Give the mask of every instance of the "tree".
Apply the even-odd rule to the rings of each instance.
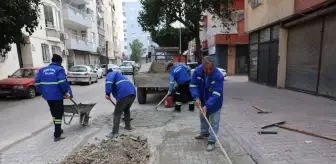
[[[139,63],[141,58],[141,56],[143,53],[143,44],[139,41],[141,40],[136,39],[129,45],[130,47],[132,52],[130,58],[131,61],[136,61],[134,62]]]
[[[180,33],[180,29],[169,26],[166,27],[155,31],[152,31],[150,32],[152,40],[159,45],[163,47],[179,47]],[[181,31],[181,44],[182,52],[183,52],[188,49],[188,43],[193,37],[188,29],[184,28],[182,28]]]
[[[15,43],[25,43],[23,36],[22,30],[26,31],[30,36],[34,32],[36,27],[38,26],[39,10],[39,5],[41,0],[0,0],[0,28],[1,26],[0,35],[0,54],[5,54],[12,49],[11,48],[10,44]]]
[[[196,51],[198,54],[198,59],[200,63],[200,48],[201,42],[199,36],[201,26],[200,22],[204,17],[205,12],[208,12],[212,14],[222,21],[223,27],[226,26],[225,21],[229,19],[233,8],[233,0],[141,0],[141,2],[143,9],[139,14],[138,21],[139,23],[145,31],[155,31],[159,29],[163,26],[166,26],[174,22],[179,21],[189,30],[196,40]]]

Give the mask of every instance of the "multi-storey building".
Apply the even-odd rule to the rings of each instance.
[[[68,61],[69,66],[77,64],[96,64],[100,63],[100,60],[98,52],[99,42],[99,37],[97,25],[97,19],[101,19],[97,17],[97,10],[96,1],[88,0],[62,0],[63,10],[62,10],[64,26],[64,30],[66,38],[65,44],[69,54]]]
[[[50,64],[51,60],[52,54],[58,54],[63,56],[64,60],[63,65],[67,70],[67,54],[64,45],[63,29],[62,16],[62,6],[60,0],[42,0],[42,4],[40,6],[40,11],[39,24],[34,33],[30,37],[23,29],[23,33],[25,34],[24,38],[27,44],[21,45],[18,47],[13,44],[12,49],[7,55],[1,58],[0,62],[1,74],[0,78],[4,78],[8,75],[13,73],[17,69],[21,67],[39,67],[44,66]]]
[[[123,1],[122,6],[123,10],[123,14],[126,18],[127,19],[123,20],[124,42],[124,51],[126,56],[128,56],[132,53],[129,44],[131,44],[135,39],[139,39],[140,41],[143,45],[143,50],[144,54],[148,54],[148,47],[151,40],[150,34],[147,32],[143,31],[137,20],[140,11],[142,7],[140,2],[138,1]]]
[[[234,3],[235,3],[233,12],[231,15],[232,20],[224,20],[225,25],[223,25],[222,21],[218,19],[211,14],[206,12],[204,17],[202,21],[202,26],[200,33],[200,39],[202,44],[201,48],[202,52],[202,56],[208,55],[213,56],[215,60],[216,66],[227,70],[228,74],[244,74],[248,72],[248,36],[244,32],[244,0],[235,0]],[[195,41],[191,41],[189,46],[189,50],[188,57],[189,61],[199,61],[195,55],[196,48],[195,47]]]
[[[334,30],[336,27],[336,4],[335,0],[274,0],[270,1],[262,0],[245,0],[245,31],[249,33],[250,37],[250,64],[249,79],[268,85],[287,88],[335,98],[336,98],[336,88],[334,84],[336,83],[336,54],[335,44],[336,36]]]

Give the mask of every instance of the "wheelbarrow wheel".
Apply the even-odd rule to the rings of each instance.
[[[88,125],[89,117],[87,114],[82,113],[80,117],[80,124],[84,127]]]

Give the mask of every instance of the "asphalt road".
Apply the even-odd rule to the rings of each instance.
[[[40,96],[33,99],[18,99],[14,98],[0,99],[0,151],[7,148],[12,145],[19,142],[24,140],[49,127],[52,126],[52,117],[51,119],[49,108],[45,100]],[[98,102],[104,99],[104,84],[105,79],[100,79],[97,84],[93,84],[89,86],[83,85],[72,85],[72,89],[74,94],[74,100],[78,103],[82,102],[83,103]],[[64,104],[70,104],[71,102],[67,99]],[[127,76],[132,80],[132,76]]]

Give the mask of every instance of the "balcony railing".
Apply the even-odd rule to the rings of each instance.
[[[69,49],[73,49],[77,50],[93,52],[97,50],[94,49],[94,45],[96,45],[91,41],[86,38],[81,36],[75,35],[71,34],[73,35],[68,35],[70,36],[68,40],[66,41],[66,45]]]
[[[47,24],[45,28],[46,32],[46,36],[48,37],[52,37],[52,40],[54,40],[54,38],[58,40],[59,38],[60,40],[60,30],[55,27],[55,26],[48,24],[48,26]]]
[[[104,29],[99,27],[98,30],[98,34],[106,36],[105,35],[105,30]]]
[[[63,14],[65,23],[68,24],[72,25],[71,24],[79,26],[84,26],[88,28],[91,28],[93,19],[93,16],[90,14],[88,14],[83,11],[76,8],[72,6],[67,4],[68,5],[64,5],[63,10]]]

